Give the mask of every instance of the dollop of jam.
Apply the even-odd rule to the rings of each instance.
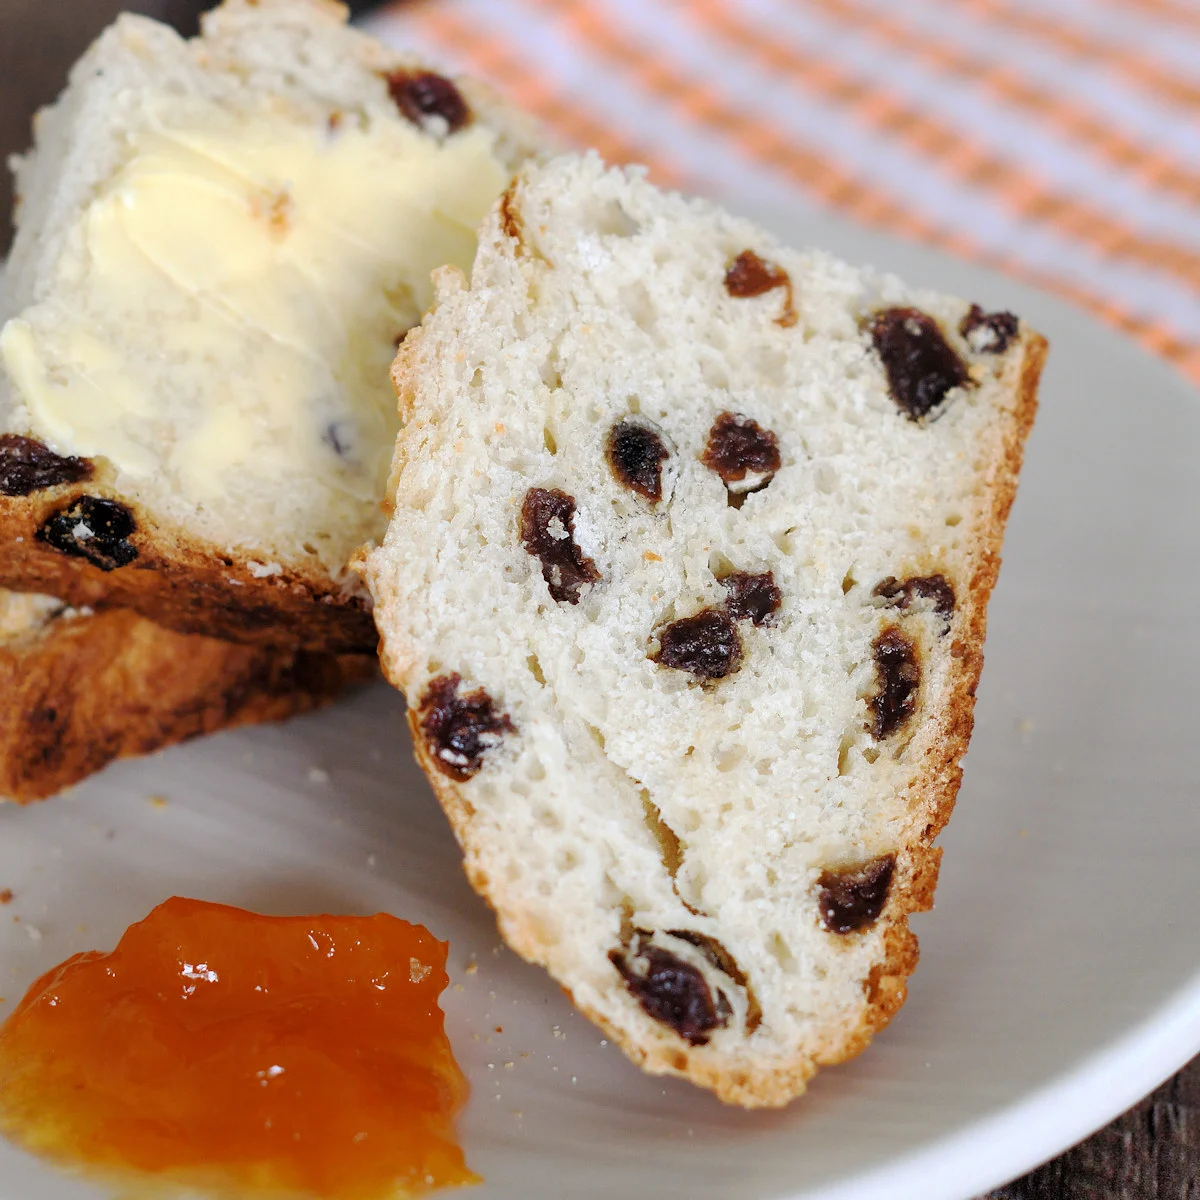
[[[783,312],[775,321],[782,327],[790,327],[796,324],[798,317],[794,307],[793,285],[788,272],[773,262],[763,259],[751,250],[745,250],[736,256],[727,267],[724,282],[727,293],[734,298],[753,298],[777,288],[783,288],[785,292]]]
[[[891,394],[896,403],[911,420],[918,421],[939,406],[951,390],[970,384],[970,377],[964,362],[946,340],[939,325],[933,317],[915,308],[892,308],[875,313],[868,326],[873,345],[884,366]]]
[[[856,866],[824,871],[819,878],[818,907],[823,925],[828,931],[843,935],[865,928],[876,921],[886,903],[895,867],[895,854],[887,854]]]
[[[37,491],[67,483],[81,482],[91,478],[94,472],[94,465],[90,460],[69,456],[59,456],[38,440],[15,434],[0,435],[0,496],[25,496]]]
[[[576,506],[573,497],[559,490],[532,488],[526,494],[519,517],[518,532],[525,549],[540,560],[544,579],[552,597],[555,601],[578,604],[583,586],[599,581],[600,574],[592,560],[584,555],[575,541],[574,515]]]
[[[647,425],[632,420],[622,420],[613,426],[607,439],[606,456],[615,478],[626,487],[654,503],[662,499],[662,465],[671,455],[661,436]]]
[[[386,76],[389,94],[403,115],[414,124],[422,127],[428,118],[439,118],[445,122],[448,133],[453,133],[464,127],[471,119],[470,109],[454,82],[434,72],[409,72],[401,70],[392,72]]]
[[[482,687],[460,696],[461,676],[455,673],[436,677],[430,682],[421,700],[417,713],[422,734],[436,764],[443,773],[460,782],[468,781],[481,769],[485,753],[500,741],[503,734],[515,732],[515,727],[508,715],[497,711],[494,701]]]
[[[664,666],[687,671],[697,678],[706,681],[720,679],[734,672],[741,665],[742,647],[736,626],[727,612],[711,608],[671,623],[659,631],[659,650],[652,660]]]
[[[453,1121],[465,1102],[468,1087],[446,1039],[438,998],[446,984],[446,946],[422,928],[388,916],[268,917],[224,906],[175,897],[125,932],[113,953],[79,953],[37,980],[0,1030],[0,1129],[20,1143],[65,1165],[88,1167],[107,1177],[140,1173],[169,1188],[213,1188],[229,1194],[300,1194],[336,1200],[383,1200],[476,1181],[455,1141]]]

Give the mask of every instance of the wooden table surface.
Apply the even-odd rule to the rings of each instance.
[[[1033,1173],[990,1194],[987,1200],[1200,1200],[1200,1061],[1198,1057],[1175,1077],[1111,1125]],[[194,31],[202,0],[0,0],[0,161],[28,144],[30,118],[36,107],[52,99],[63,85],[67,68],[99,30],[121,9],[140,11],[170,22],[183,30]],[[0,187],[0,254],[7,248],[10,205],[9,187]]]

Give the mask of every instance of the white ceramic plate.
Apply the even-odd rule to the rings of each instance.
[[[68,796],[24,810],[0,807],[0,883],[17,897],[0,915],[0,1016],[40,972],[80,948],[110,948],[126,925],[174,892],[276,913],[388,911],[425,924],[450,943],[453,985],[445,997],[450,1037],[474,1090],[461,1130],[469,1162],[488,1179],[473,1200],[654,1198],[961,1200],[1019,1174],[1106,1122],[1200,1050],[1200,767],[1195,753],[1200,644],[1194,613],[1200,585],[1200,403],[1180,377],[1086,317],[1017,283],[825,220],[766,218],[789,240],[817,243],[1030,318],[1054,345],[995,598],[975,736],[956,815],[943,839],[946,851],[936,912],[914,920],[923,953],[906,1008],[860,1059],[820,1075],[806,1098],[782,1113],[729,1111],[688,1084],[645,1078],[572,1009],[548,978],[499,947],[489,912],[465,885],[448,827],[411,759],[399,699],[381,685],[326,712],[281,726],[225,735],[110,770]],[[102,1193],[0,1144],[1,1200],[86,1200]]]

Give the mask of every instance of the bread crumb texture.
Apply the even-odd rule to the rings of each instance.
[[[496,909],[503,935],[518,952],[548,968],[584,1011],[648,1071],[684,1075],[732,1104],[781,1105],[799,1093],[818,1066],[855,1055],[900,1006],[917,951],[906,916],[931,904],[940,851],[931,844],[954,804],[980,666],[985,614],[1046,343],[1023,323],[1005,339],[964,335],[970,305],[810,251],[797,251],[709,204],[657,191],[635,170],[608,169],[595,155],[526,168],[484,225],[471,279],[443,272],[437,309],[403,346],[392,371],[404,417],[390,482],[395,510],[384,543],[366,562],[387,675],[407,693],[418,753],[464,847],[468,877]]]

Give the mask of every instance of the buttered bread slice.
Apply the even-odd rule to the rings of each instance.
[[[36,147],[16,165],[19,219],[0,313],[0,585],[59,596],[75,605],[124,605],[180,630],[310,649],[371,650],[375,639],[362,586],[345,565],[352,550],[384,530],[380,502],[398,423],[387,373],[396,348],[431,299],[430,270],[473,260],[476,226],[535,143],[526,119],[466,80],[453,81],[345,26],[345,9],[322,0],[227,0],[191,42],[141,16],[122,16],[77,63],[65,94],[36,121]]]
[[[390,488],[395,510],[384,543],[367,561],[386,674],[407,694],[417,753],[464,849],[469,879],[496,909],[502,934],[520,954],[545,966],[581,1008],[650,1072],[679,1074],[742,1106],[780,1105],[801,1092],[816,1068],[855,1055],[900,1006],[917,955],[907,916],[931,905],[940,852],[931,844],[952,810],[969,735],[989,598],[1046,345],[1022,320],[797,249],[708,204],[655,190],[637,172],[608,169],[593,155],[525,169],[484,224],[471,278],[444,271],[435,310],[402,347],[393,371],[403,417]]]
[[[279,720],[320,707],[349,686],[375,677],[375,659],[366,655],[339,656],[244,645],[164,629],[126,609],[98,613],[74,609],[49,596],[0,590],[0,799],[25,803],[50,796],[119,758],[147,754],[189,738],[238,726]]]

